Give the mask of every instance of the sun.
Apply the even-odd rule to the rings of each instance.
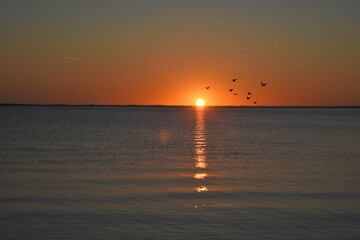
[[[201,107],[205,105],[205,101],[202,99],[198,99],[196,102],[196,106],[197,106]]]

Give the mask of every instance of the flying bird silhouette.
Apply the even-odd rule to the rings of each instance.
[[[245,98],[248,100],[251,98],[248,96]]]
[[[231,92],[235,89],[230,89],[229,87],[229,91]]]
[[[254,101],[254,104],[258,103],[256,102],[258,101]]]
[[[248,92],[249,97],[252,93],[253,92]]]
[[[260,82],[262,84],[260,85],[264,87],[268,84],[266,83]]]
[[[236,82],[237,79],[232,79],[232,82]]]
[[[238,95],[238,93],[233,93],[234,95]]]
[[[211,86],[208,86],[204,88],[208,89],[211,88],[209,87]]]

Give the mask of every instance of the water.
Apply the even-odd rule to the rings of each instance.
[[[199,109],[187,107],[40,107],[0,106],[0,239],[226,239],[360,239],[360,108],[211,108]]]

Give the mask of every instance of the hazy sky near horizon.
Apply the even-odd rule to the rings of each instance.
[[[134,1],[84,0],[2,0],[0,6],[0,103],[137,104],[192,105],[197,98],[203,98],[209,105],[246,105],[251,103],[245,99],[247,91],[253,91],[252,100],[258,101],[258,105],[360,105],[360,1],[335,1],[331,0],[317,1],[292,1],[178,0],[140,0]],[[236,96],[229,93],[228,88],[235,88]],[[260,87],[260,81],[267,82],[267,87]],[[238,83],[232,83],[231,78],[238,78]],[[211,84],[209,91],[204,88]]]

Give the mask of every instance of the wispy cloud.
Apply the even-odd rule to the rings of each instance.
[[[65,59],[63,60],[69,60],[78,61],[82,61],[83,59],[84,58],[76,57],[72,57],[68,56],[63,58]]]
[[[249,46],[241,48],[244,50],[251,50],[253,48]]]

